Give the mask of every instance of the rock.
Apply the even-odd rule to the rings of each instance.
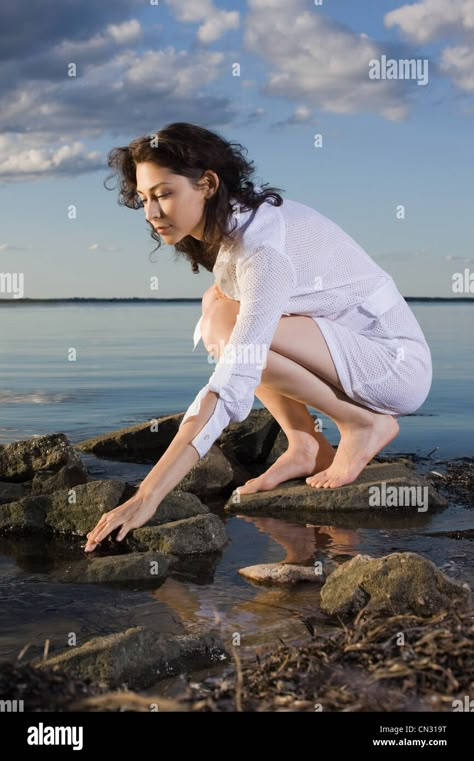
[[[132,553],[86,559],[68,566],[66,570],[58,572],[51,576],[50,580],[72,583],[104,583],[127,582],[145,582],[153,586],[159,586],[167,577],[170,564],[170,558],[159,552]]]
[[[293,479],[282,484],[272,490],[240,495],[233,492],[225,506],[227,512],[242,513],[258,510],[259,514],[280,513],[294,514],[299,511],[307,515],[314,513],[353,511],[383,511],[387,514],[402,510],[411,513],[423,513],[432,508],[448,507],[448,501],[436,491],[426,479],[416,474],[412,469],[397,463],[370,463],[353,483],[333,489],[316,489],[306,484],[304,478]]]
[[[231,487],[234,482],[234,471],[232,466],[219,447],[214,444],[205,456],[197,462],[197,463],[182,480],[179,484],[179,488],[195,494],[204,498],[211,495],[217,495],[227,488]]]
[[[20,500],[30,493],[30,485],[28,484],[5,482],[0,482],[0,505]]]
[[[367,605],[373,610],[393,615],[411,613],[421,616],[431,616],[439,611],[448,609],[457,604],[467,605],[470,601],[470,588],[453,581],[440,571],[431,561],[415,553],[393,553],[381,558],[373,558],[367,555],[357,555],[351,560],[344,563],[331,573],[321,590],[321,609],[331,615],[345,616],[354,614]]]
[[[256,582],[283,584],[294,584],[303,581],[314,583],[324,583],[324,575],[317,573],[314,566],[304,566],[288,563],[289,564],[275,563],[267,563],[250,566],[238,570],[239,573],[246,578]]]
[[[88,479],[87,471],[82,462],[79,464],[67,465],[62,468],[56,473],[50,471],[48,472],[42,471],[35,474],[31,484],[31,495],[42,494],[50,494],[58,490],[67,489],[77,485],[87,483]]]
[[[129,499],[136,492],[135,488],[123,481],[93,481],[68,489],[57,491],[49,495],[38,495],[26,497],[18,502],[0,505],[0,532],[17,534],[34,533],[57,533],[85,537],[96,525],[103,513],[108,512]],[[223,522],[215,515],[194,495],[177,490],[169,493],[145,528],[136,529],[127,536],[127,543],[139,550],[148,549],[176,555],[192,555],[219,551],[228,542]],[[70,502],[72,493],[75,497],[75,502]]]
[[[199,498],[195,495],[176,488],[169,493],[158,506],[158,509],[146,525],[151,526],[161,525],[167,523],[210,513],[209,508],[201,502]]]
[[[155,526],[138,528],[130,532],[129,545],[139,550],[149,549],[159,551],[177,556],[207,553],[220,551],[224,547],[228,540],[224,524],[215,514],[207,514]]]
[[[265,409],[251,410],[249,415],[244,421],[228,425],[216,442],[227,457],[235,457],[238,462],[248,464],[265,461],[272,448],[280,429],[279,425],[270,413]]]
[[[161,634],[144,627],[134,627],[125,631],[105,636],[97,637],[79,646],[70,647],[58,654],[47,659],[31,663],[40,670],[45,669],[59,670],[73,678],[88,679],[107,683],[111,688],[121,687],[125,683],[129,689],[141,689],[149,687],[157,681],[183,671],[207,667],[226,660],[228,656],[221,641],[214,634],[189,635]]]
[[[24,534],[50,532],[52,531],[45,523],[50,497],[39,495],[35,497],[26,497],[17,502],[0,505],[0,533]]]
[[[37,438],[12,443],[0,446],[0,480],[19,483],[33,479],[37,471],[43,470],[56,472],[65,466],[74,466],[81,468],[82,464],[78,454],[71,447],[67,438],[63,433],[43,435]]]
[[[280,429],[273,446],[267,458],[266,457],[265,468],[266,469],[272,464],[287,450],[288,446],[288,439],[286,435],[282,429]]]
[[[57,491],[52,494],[29,496],[17,502],[0,506],[0,531],[13,533],[54,532],[85,536],[96,524],[103,513],[112,509],[128,499],[130,492],[135,490],[123,481],[106,480],[104,481],[94,481],[68,489]],[[71,493],[75,495],[75,503],[70,503]]]
[[[149,462],[156,463],[166,450],[177,432],[184,413],[155,418],[137,425],[117,430],[80,442],[74,446],[81,451],[90,452],[99,457],[110,458],[115,460],[137,462]]]

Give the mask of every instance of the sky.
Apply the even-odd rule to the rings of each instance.
[[[315,208],[344,228],[395,281],[404,296],[453,296],[453,281],[463,272],[467,284],[473,267],[474,0],[424,0],[408,4],[394,0],[246,0],[115,0],[110,4],[87,0],[38,0],[27,4],[3,0],[0,6],[0,298],[15,298],[5,274],[23,273],[23,295],[28,298],[109,297],[200,297],[213,280],[211,272],[192,273],[190,265],[167,244],[149,258],[154,246],[142,211],[119,207],[116,192],[104,189],[108,152],[140,135],[151,134],[172,121],[188,121],[213,130],[226,139],[242,144],[256,167],[255,182],[281,187],[283,196]],[[159,291],[149,289],[152,279],[158,277]],[[403,70],[402,60],[414,61],[413,68]]]

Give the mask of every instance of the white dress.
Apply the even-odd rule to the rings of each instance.
[[[202,458],[229,423],[243,421],[250,413],[265,364],[265,359],[281,316],[285,314],[308,315],[317,323],[326,341],[344,390],[348,397],[376,411],[397,416],[414,412],[423,404],[430,390],[432,378],[431,353],[419,324],[391,277],[346,233],[335,223],[312,208],[286,198],[279,208],[267,200],[256,210],[245,211],[235,203],[231,225],[238,221],[232,244],[220,248],[213,271],[217,283],[225,295],[240,302],[240,309],[233,331],[207,384],[201,389],[183,417],[181,426],[189,416],[198,414],[201,400],[209,390],[217,392],[219,397],[213,414],[191,442]],[[194,349],[200,340],[200,318],[194,332]]]

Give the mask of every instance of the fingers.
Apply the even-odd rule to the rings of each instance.
[[[118,508],[103,514],[96,526],[87,536],[87,542],[84,548],[86,552],[93,551],[100,542],[119,526],[123,524],[127,526],[125,532],[123,532],[123,527],[117,539],[121,541],[132,527],[129,519],[130,513],[130,509],[123,511],[124,504],[118,512]]]
[[[123,525],[120,531],[117,536],[117,541],[122,541],[128,533],[133,526],[131,525],[130,521],[126,521]]]
[[[112,531],[114,527],[112,523],[110,514],[104,513],[94,529],[87,535],[88,539],[85,547],[85,551],[91,551]]]

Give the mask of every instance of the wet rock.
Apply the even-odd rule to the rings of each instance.
[[[159,680],[184,671],[206,667],[226,660],[228,656],[220,639],[212,633],[192,635],[161,634],[144,627],[133,627],[123,632],[95,638],[78,647],[69,647],[64,651],[50,658],[31,664],[40,670],[45,669],[57,670],[77,679],[89,679],[106,683],[111,687],[118,687],[124,684],[131,689],[142,689],[150,686]]]
[[[210,514],[209,508],[201,502],[199,498],[194,494],[176,488],[170,492],[159,505],[157,510],[150,520],[148,521],[147,526],[154,526],[202,515]]]
[[[471,594],[469,587],[453,581],[440,571],[431,561],[415,553],[407,552],[391,554],[381,558],[373,558],[367,555],[358,555],[348,562],[344,563],[329,576],[321,591],[321,609],[329,614],[342,616],[353,615],[367,605],[371,611],[395,615],[409,613],[421,616],[430,616],[459,604],[465,606],[470,603]]]
[[[190,555],[215,552],[222,550],[228,540],[224,524],[215,514],[207,514],[156,526],[144,527],[133,530],[129,536],[129,543],[131,547],[141,550],[147,549],[159,551],[177,556]]]
[[[20,534],[41,533],[45,532],[50,533],[51,529],[45,524],[50,497],[39,495],[35,497],[26,497],[17,502],[9,503],[0,506],[0,533]]]
[[[325,577],[319,571],[319,566],[303,566],[295,564],[269,563],[250,566],[238,570],[239,573],[246,578],[256,582],[278,584],[294,584],[303,581],[313,583],[324,583]]]
[[[128,582],[144,582],[153,586],[159,586],[167,577],[170,564],[170,558],[159,552],[150,551],[142,553],[132,553],[86,559],[70,565],[64,570],[60,570],[50,577],[50,580],[72,583],[105,583]]]
[[[265,409],[251,410],[249,415],[244,421],[230,424],[222,433],[216,442],[226,456],[235,457],[238,462],[251,465],[256,462],[264,462],[269,454],[273,446],[280,429],[279,425],[271,414]]]
[[[80,442],[75,445],[78,450],[92,453],[99,457],[110,458],[115,460],[137,462],[150,462],[155,463],[165,452],[177,432],[184,413],[180,413],[149,420],[143,423],[114,431]]]
[[[0,506],[0,532],[14,534],[41,533],[74,535],[83,537],[95,527],[102,514],[111,510],[129,499],[136,492],[135,488],[122,481],[105,480],[91,482],[68,489],[57,491],[50,495],[29,496],[17,502]],[[218,551],[226,544],[227,538],[223,522],[215,515],[194,495],[176,490],[167,495],[145,528],[136,529],[127,536],[127,543],[139,550],[153,550],[174,555],[191,555]],[[105,541],[110,541],[110,535]]]
[[[18,502],[0,505],[0,531],[7,533],[55,532],[85,536],[95,526],[101,515],[117,506],[127,499],[134,489],[124,482],[120,481],[104,480],[106,481],[94,481],[68,489],[57,491],[49,495],[28,496]]]
[[[87,471],[82,462],[79,464],[67,465],[62,468],[56,473],[49,471],[41,471],[35,474],[31,484],[31,495],[42,494],[50,494],[58,490],[67,489],[77,485],[87,483],[88,479]]]
[[[55,473],[65,466],[75,466],[80,468],[82,464],[79,456],[70,445],[66,436],[62,433],[46,435],[31,439],[4,445],[0,445],[0,478],[3,482],[8,481],[19,483],[33,479],[38,471],[45,470]]]
[[[234,483],[234,471],[232,466],[227,458],[217,445],[213,445],[205,456],[197,462],[197,463],[182,480],[179,484],[180,489],[193,493],[204,498],[208,496],[219,494]]]
[[[30,493],[30,488],[29,484],[14,483],[6,482],[0,482],[0,505],[5,504],[19,500],[26,496]]]
[[[236,513],[252,512],[256,510],[261,514],[293,514],[300,512],[305,514],[330,512],[361,511],[393,513],[403,511],[407,514],[425,513],[430,509],[448,507],[448,501],[424,478],[402,464],[396,463],[370,463],[353,483],[333,489],[317,489],[306,484],[304,478],[294,479],[281,484],[273,490],[258,492],[254,494],[232,494],[224,507],[226,511]]]

